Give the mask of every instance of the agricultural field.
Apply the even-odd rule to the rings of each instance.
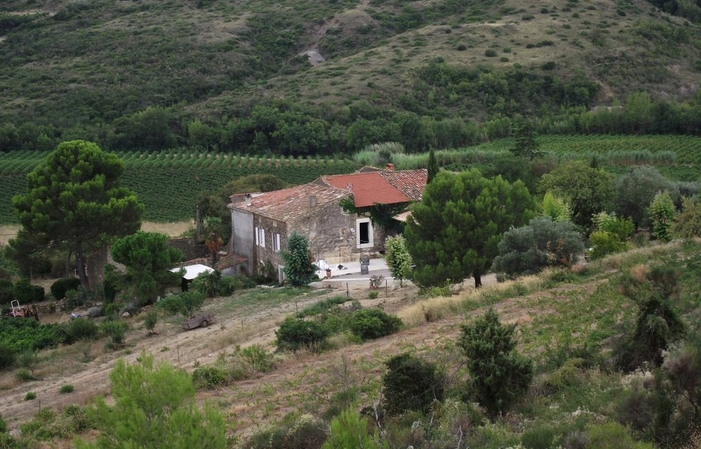
[[[349,173],[360,167],[352,160],[331,158],[274,158],[250,157],[216,153],[181,151],[177,152],[125,152],[117,153],[125,163],[124,185],[134,190],[146,207],[145,220],[160,222],[182,221],[193,218],[196,199],[199,193],[204,191],[215,192],[228,182],[239,177],[254,174],[272,174],[291,184],[300,184],[309,182],[325,174]],[[20,151],[0,154],[0,195],[7,199],[26,190],[25,176],[49,153],[33,151]],[[6,201],[0,205],[0,223],[15,223],[10,202]]]
[[[204,191],[214,192],[229,181],[249,174],[272,174],[293,185],[309,182],[322,175],[350,173],[371,159],[355,156],[355,161],[332,157],[323,158],[305,157],[296,158],[248,156],[182,150],[158,152],[117,152],[125,163],[124,185],[134,190],[146,207],[145,220],[160,222],[182,221],[193,218],[197,195]],[[614,173],[622,173],[628,166],[646,164],[656,166],[665,176],[678,181],[696,181],[701,179],[701,138],[693,136],[665,135],[651,136],[596,135],[578,136],[555,135],[538,137],[541,152],[561,160],[595,157],[601,164]],[[47,153],[38,151],[19,151],[0,154],[0,195],[6,199],[25,191],[25,175],[34,168]],[[500,155],[507,154],[514,144],[513,139],[501,139],[473,147],[435,152],[439,165],[452,169],[460,169],[470,165],[481,166],[487,164]],[[403,154],[392,157],[397,169],[424,168],[427,163],[427,154]],[[9,201],[0,205],[0,224],[16,223]]]

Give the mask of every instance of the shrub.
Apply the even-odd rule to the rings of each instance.
[[[13,288],[13,296],[22,304],[29,304],[43,301],[45,296],[44,288],[40,286],[32,285],[28,279],[24,278],[16,282]]]
[[[404,353],[391,358],[386,364],[389,370],[383,377],[383,395],[385,399],[383,410],[392,416],[410,410],[419,411],[424,413],[428,412],[430,407],[434,400],[441,401],[443,396],[443,378],[437,374],[435,365],[423,361],[408,354]]]
[[[485,52],[485,56],[488,57],[495,57],[497,56],[497,52],[493,49],[487,49]]]
[[[4,419],[3,420],[2,415],[0,415],[0,434],[3,434],[8,432],[8,428],[6,423]]]
[[[0,279],[0,304],[6,305],[10,303],[14,298],[13,292],[14,284],[10,280],[4,279]]]
[[[91,319],[82,317],[71,320],[64,325],[63,329],[66,337],[65,341],[68,345],[80,340],[91,340],[96,338],[99,332],[98,326]]]
[[[16,354],[14,350],[10,347],[4,344],[0,343],[0,370],[7,370],[11,368],[14,364],[16,360]]]
[[[494,419],[509,409],[513,403],[520,399],[526,392],[531,382],[533,375],[533,367],[531,361],[519,355],[515,350],[516,342],[513,336],[516,325],[502,325],[496,312],[491,308],[484,316],[478,319],[472,325],[463,325],[461,335],[458,341],[458,345],[464,352],[468,359],[467,366],[470,373],[470,387],[475,398],[486,410],[490,418]]]
[[[350,328],[352,333],[364,340],[379,338],[394,333],[401,327],[402,323],[401,319],[378,309],[372,308],[357,311],[353,314],[350,320]]]
[[[254,280],[256,284],[265,285],[271,285],[276,284],[278,280],[278,276],[277,271],[275,267],[270,260],[266,260],[265,262],[258,266]]]
[[[368,420],[362,416],[356,411],[351,409],[347,409],[338,416],[332,419],[330,427],[331,432],[327,440],[321,447],[321,449],[334,449],[338,448],[351,449],[382,449],[388,447],[386,443],[382,445],[376,428],[372,436],[368,427]]]
[[[72,393],[74,390],[74,386],[70,384],[65,384],[67,385],[62,385],[59,389],[59,393],[64,394]]]
[[[281,423],[268,430],[253,435],[244,447],[247,449],[305,449],[320,448],[327,439],[327,432],[328,424],[315,419],[309,415],[303,415],[299,418],[291,417],[286,418]],[[366,446],[370,449],[374,446]]]
[[[594,425],[587,428],[589,443],[586,447],[589,449],[651,449],[654,447],[651,443],[641,442],[635,442],[624,426],[614,422],[610,422],[604,424]]]
[[[199,367],[194,370],[192,376],[194,386],[198,389],[206,389],[210,390],[222,387],[229,383],[229,377],[224,367],[216,366],[209,366]]]
[[[411,278],[411,271],[413,263],[411,256],[406,247],[406,241],[403,236],[400,235],[395,237],[388,237],[385,242],[386,254],[386,262],[393,277],[400,280],[400,287],[402,284],[402,280]]]
[[[172,295],[162,299],[157,303],[157,307],[162,309],[171,314],[180,313],[186,317],[190,317],[194,315],[195,311],[201,309],[205,299],[205,294],[204,292],[194,289],[189,291],[180,293],[176,295]]]
[[[596,231],[592,233],[589,237],[591,248],[588,254],[593,259],[598,259],[610,254],[627,250],[630,246],[630,239],[635,229],[632,220],[618,217],[614,214],[610,214],[602,212],[594,215],[593,221],[596,226]]]
[[[24,400],[27,401],[36,399],[37,395],[35,392],[27,392],[25,395]]]
[[[302,309],[302,310],[297,313],[297,318],[303,318],[309,316],[317,315],[329,310],[337,305],[345,303],[350,300],[345,296],[335,296],[315,303]]]
[[[368,293],[368,299],[375,299],[377,298],[379,294],[378,291],[371,291],[369,292]]]
[[[273,355],[260,346],[261,345],[254,344],[240,351],[241,356],[250,366],[253,371],[263,373],[271,371],[273,369],[274,365]]]
[[[144,318],[144,325],[145,327],[149,332],[153,332],[158,320],[158,314],[156,309],[150,309],[146,314]]]
[[[283,321],[278,330],[275,331],[276,335],[276,345],[278,350],[287,350],[296,351],[303,348],[313,349],[317,346],[322,344],[328,336],[328,332],[324,326],[314,321],[310,321],[302,319],[297,319],[288,317]]]
[[[23,382],[28,382],[34,380],[35,380],[35,378],[28,369],[20,369],[15,373],[15,377],[18,381]]]
[[[124,341],[124,338],[127,327],[126,323],[122,321],[118,321],[107,321],[103,322],[100,326],[100,330],[103,335],[110,337],[112,345],[122,345]]]
[[[57,280],[51,285],[50,290],[52,295],[55,300],[60,300],[66,297],[66,292],[70,290],[76,290],[80,287],[81,283],[79,279],[70,277],[68,278],[62,278]]]
[[[682,211],[676,215],[674,224],[672,226],[671,231],[674,236],[680,238],[686,238],[701,237],[701,200],[693,198],[684,197],[682,200]]]
[[[545,215],[531,220],[528,225],[520,228],[512,228],[504,234],[498,245],[498,255],[494,260],[492,268],[495,272],[511,279],[521,275],[534,274],[549,266],[569,267],[577,261],[578,255],[584,252],[584,246],[582,237],[573,223],[567,221],[557,222]]]

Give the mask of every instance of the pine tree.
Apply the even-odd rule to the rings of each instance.
[[[436,159],[434,150],[432,148],[429,152],[428,166],[427,167],[428,172],[427,179],[427,183],[431,182],[439,172],[439,167]]]
[[[468,359],[467,366],[471,376],[470,385],[476,399],[487,411],[489,418],[494,419],[505,412],[519,399],[525,394],[533,378],[533,365],[531,360],[524,357],[515,352],[516,342],[513,336],[516,325],[502,325],[496,312],[491,308],[484,316],[478,319],[472,325],[463,325],[458,344],[463,350]]]

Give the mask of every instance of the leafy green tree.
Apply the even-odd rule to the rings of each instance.
[[[404,237],[400,235],[393,237],[388,237],[385,242],[385,246],[386,254],[385,259],[392,275],[395,279],[399,279],[401,287],[403,280],[411,277],[411,273],[413,261],[406,247],[406,241]]]
[[[111,250],[112,257],[117,262],[127,266],[126,283],[138,297],[141,304],[151,304],[157,296],[163,294],[165,287],[179,282],[181,275],[169,271],[182,257],[181,251],[168,245],[168,236],[158,233],[138,231],[139,232],[115,241]]]
[[[462,332],[457,343],[468,358],[467,365],[470,375],[470,389],[476,399],[486,410],[489,417],[493,420],[506,411],[525,394],[533,378],[533,365],[531,360],[520,355],[515,351],[516,343],[513,335],[517,325],[502,325],[496,312],[491,308],[484,316],[479,318],[472,324],[462,326]]]
[[[110,375],[114,405],[108,405],[103,397],[97,397],[95,406],[88,411],[100,433],[95,442],[76,441],[77,449],[127,449],[140,447],[158,449],[190,449],[195,447],[206,449],[226,449],[226,424],[221,413],[216,409],[207,405],[201,408],[197,405],[191,375],[164,362],[154,363],[154,357],[143,352],[135,365],[129,365],[121,358]]]
[[[516,121],[515,140],[515,145],[510,151],[516,156],[532,160],[540,155],[539,145],[536,139],[536,134],[533,123],[532,121],[526,118],[522,118]]]
[[[412,206],[412,212],[405,230],[406,246],[416,265],[413,275],[414,281],[421,285],[432,286],[442,285],[448,280],[459,282],[471,275],[474,279],[476,288],[481,286],[481,277],[490,268],[498,250],[497,246],[502,236],[510,227],[523,225],[535,214],[536,202],[522,182],[509,183],[499,176],[491,179],[486,178],[476,169],[456,174],[442,172],[425,188],[422,201]]]
[[[701,200],[694,198],[686,197],[682,199],[682,211],[676,215],[671,231],[674,236],[680,238],[686,238],[701,237]]]
[[[572,206],[572,219],[574,223],[588,229],[592,224],[592,216],[596,213],[603,211],[610,211],[614,195],[611,175],[602,169],[594,167],[584,161],[577,160],[564,163],[548,174],[543,175],[539,187],[542,192],[550,191],[566,200]]]
[[[439,167],[436,158],[435,153],[433,149],[429,150],[429,155],[427,168],[428,172],[427,179],[427,183],[431,182],[439,172]]]
[[[650,222],[652,235],[657,239],[661,241],[670,241],[672,237],[671,229],[676,212],[675,205],[668,191],[657,193],[650,204],[648,211]]]
[[[28,233],[42,235],[54,243],[68,243],[75,255],[77,271],[82,284],[87,290],[90,286],[85,265],[86,258],[92,250],[111,242],[114,238],[128,235],[139,229],[143,206],[131,190],[119,186],[118,182],[124,170],[123,162],[115,155],[103,152],[93,143],[82,141],[71,141],[62,143],[27,176],[27,193],[13,198],[13,207],[20,222]]]
[[[495,272],[509,278],[514,278],[521,275],[534,274],[549,266],[557,266],[568,267],[577,262],[579,255],[584,253],[585,248],[581,234],[573,223],[565,221],[557,222],[546,216],[541,216],[531,220],[527,226],[511,229],[505,233],[498,245],[499,254],[494,260],[492,268]]]
[[[630,217],[633,221],[636,227],[648,226],[648,207],[652,201],[657,192],[664,191],[674,192],[674,197],[678,196],[676,187],[673,182],[665,178],[656,168],[649,166],[636,166],[630,168],[626,173],[618,177],[615,182],[615,202],[614,209],[617,214],[622,217]]]
[[[427,413],[434,400],[439,401],[443,400],[444,386],[444,381],[433,364],[423,361],[407,353],[392,357],[386,364],[388,370],[383,377],[383,387],[382,391],[384,399],[383,410],[392,416],[411,410]]]
[[[590,234],[589,239],[591,245],[591,249],[588,255],[593,259],[598,259],[610,254],[624,251],[630,248],[630,239],[634,232],[634,225],[632,220],[619,217],[614,213],[601,212],[594,215],[593,220],[595,227],[595,231]]]
[[[554,221],[563,222],[571,221],[572,212],[570,206],[561,198],[548,191],[544,195],[542,203],[543,215],[549,217]]]
[[[312,280],[315,273],[315,269],[310,259],[310,253],[307,238],[293,231],[288,240],[288,246],[287,250],[282,252],[282,258],[285,264],[284,269],[285,276],[292,286],[301,286],[309,284]]]

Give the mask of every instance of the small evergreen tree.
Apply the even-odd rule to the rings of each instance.
[[[673,201],[668,191],[658,192],[653,199],[648,209],[648,215],[650,220],[652,236],[661,241],[670,241],[672,237],[671,229],[676,211]]]
[[[186,372],[164,362],[154,363],[154,358],[143,351],[137,364],[129,365],[121,358],[110,375],[114,405],[107,405],[103,397],[97,397],[95,406],[89,412],[101,433],[95,442],[76,441],[77,449],[94,449],[146,447],[156,449],[222,449],[226,448],[226,425],[221,413],[214,408],[205,405],[201,410],[196,403],[192,377]]]
[[[389,370],[383,377],[383,395],[385,399],[384,411],[391,415],[397,415],[409,410],[419,411],[423,413],[428,412],[434,400],[442,401],[444,389],[442,377],[436,372],[435,365],[421,360],[408,354],[404,353],[391,358],[386,364]]]
[[[285,276],[292,286],[303,286],[311,282],[315,271],[314,265],[311,262],[307,238],[293,231],[288,240],[288,246],[287,251],[282,252],[282,257],[285,264],[284,271]]]
[[[389,444],[385,441],[380,441],[379,434],[376,428],[374,435],[371,435],[368,426],[368,421],[355,410],[349,409],[344,411],[338,416],[332,419],[331,424],[331,433],[327,440],[321,447],[321,449],[389,449]]]
[[[532,160],[540,155],[539,145],[536,139],[536,133],[532,121],[525,118],[521,118],[516,122],[515,145],[510,151],[516,156],[525,158]]]
[[[533,362],[515,352],[516,342],[513,336],[516,325],[502,325],[496,312],[491,308],[484,316],[476,320],[472,325],[462,325],[462,332],[458,342],[468,359],[467,364],[471,379],[470,383],[471,391],[475,398],[486,410],[489,417],[493,420],[506,411],[519,399],[525,394],[531,382],[533,375]]]
[[[623,295],[635,302],[638,307],[638,314],[634,334],[627,339],[619,351],[618,363],[621,368],[632,371],[646,361],[658,366],[663,362],[663,351],[669,348],[671,344],[681,339],[685,333],[685,326],[672,306],[672,300],[679,297],[679,282],[680,273],[675,267],[667,266],[655,266],[648,270],[634,269],[620,280]]]
[[[542,203],[543,215],[549,217],[554,221],[561,222],[571,221],[572,212],[568,203],[561,198],[548,191],[544,195]]]
[[[427,183],[431,182],[439,172],[439,167],[436,159],[434,150],[432,148],[429,152],[429,155],[427,169],[428,173],[427,178]]]
[[[392,275],[396,279],[400,280],[400,286],[402,286],[402,280],[410,278],[413,261],[406,247],[406,241],[402,235],[393,237],[388,237],[385,242],[386,256],[386,261]]]

